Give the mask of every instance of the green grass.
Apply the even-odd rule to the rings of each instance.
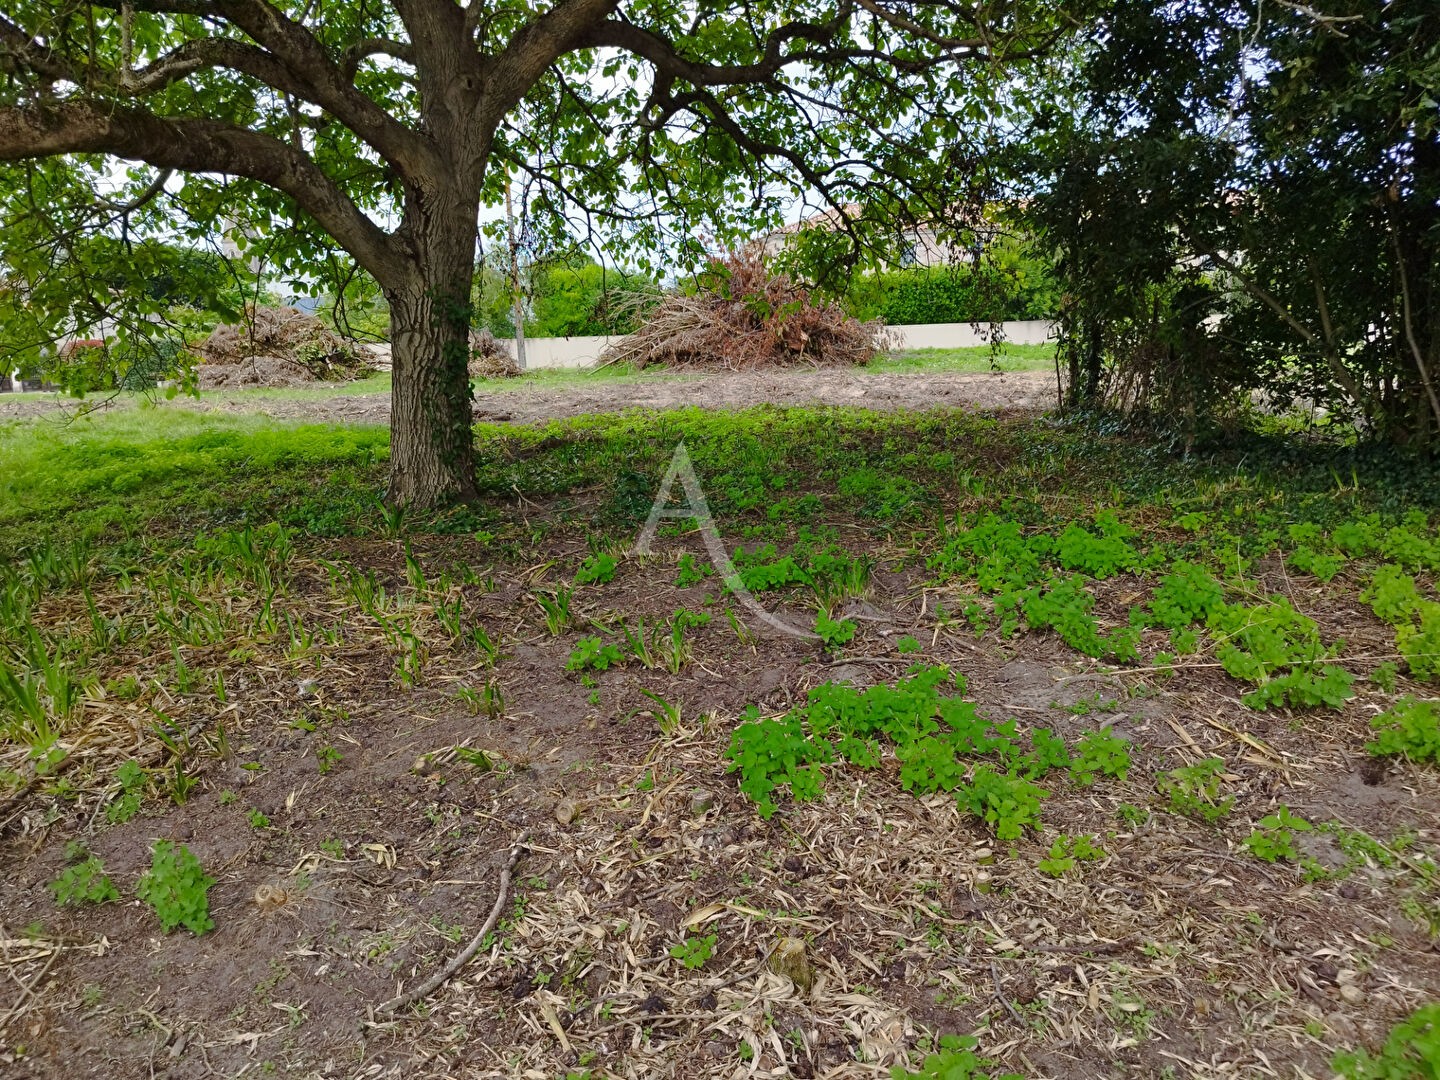
[[[424,529],[489,528],[517,498],[554,500],[558,516],[573,514],[596,530],[626,533],[643,521],[676,444],[684,439],[721,522],[760,540],[794,527],[818,527],[840,515],[892,533],[936,526],[962,498],[973,508],[996,508],[1024,523],[1044,523],[1068,512],[1081,519],[1097,501],[1133,516],[1203,512],[1217,517],[1207,526],[1254,534],[1263,550],[1293,521],[1334,523],[1370,509],[1391,515],[1440,503],[1440,465],[1383,451],[1255,436],[1188,458],[1152,441],[1044,419],[1004,420],[958,411],[905,414],[846,408],[761,408],[732,412],[689,409],[657,414],[598,415],[528,427],[478,424],[476,454],[483,505],[410,525]],[[322,536],[372,531],[379,521],[375,501],[384,491],[389,433],[382,427],[287,423],[253,415],[195,412],[182,408],[141,407],[92,415],[69,423],[39,418],[0,425],[0,560],[62,530],[66,537],[119,540],[149,531],[177,533],[277,520]]]
[[[939,348],[898,351],[888,357],[874,361],[864,369],[873,372],[915,373],[947,371],[951,372],[1022,371],[1053,371],[1055,360],[1055,344],[1023,345],[1006,343],[999,346],[994,352],[987,346],[943,349]]]
[[[0,425],[0,559],[7,557],[63,527],[65,538],[125,538],[150,528],[155,519],[171,519],[178,526],[200,528],[269,519],[286,509],[309,512],[315,526],[350,520],[382,490],[389,434],[384,427],[283,424],[261,416],[195,412],[183,409],[140,407],[86,416],[69,422],[40,419]]]
[[[389,372],[375,372],[366,378],[350,382],[319,382],[302,387],[274,388],[251,387],[247,388],[206,390],[199,393],[201,399],[242,397],[257,400],[310,400],[362,394],[383,393],[388,394],[391,389],[391,376]],[[126,395],[138,399],[141,395]]]

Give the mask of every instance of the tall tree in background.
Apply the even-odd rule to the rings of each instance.
[[[67,218],[75,230],[98,224],[84,199],[107,182],[108,157],[179,173],[184,183],[168,187],[142,168],[108,202],[174,208],[195,232],[213,231],[224,214],[297,274],[337,247],[378,282],[390,307],[394,362],[390,497],[421,506],[475,494],[467,358],[468,303],[481,204],[496,204],[509,168],[530,173],[538,192],[531,209],[555,222],[604,218],[624,231],[639,250],[655,250],[665,225],[707,219],[711,238],[750,233],[774,223],[787,200],[809,197],[840,208],[842,228],[862,247],[907,217],[940,222],[953,213],[1009,63],[1038,55],[1069,22],[1056,7],[1038,0],[778,0],[562,0],[542,10],[517,0],[5,0],[0,10],[0,161],[47,161],[5,173],[10,219]],[[43,192],[82,194],[57,216]]]
[[[1275,401],[1311,400],[1392,440],[1440,445],[1440,36],[1440,7],[1429,0],[1335,0],[1322,4],[1182,0],[1174,4],[1116,3],[1058,79],[1068,104],[1039,115],[1022,175],[1049,175],[1029,209],[1032,227],[1059,250],[1067,304],[1063,341],[1076,402],[1119,401],[1195,413],[1258,389]]]

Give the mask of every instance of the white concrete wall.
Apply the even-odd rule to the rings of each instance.
[[[580,368],[593,364],[605,346],[622,338],[599,336],[579,336],[567,338],[526,338],[527,368]],[[889,332],[898,350],[973,347],[988,344],[983,325],[979,334],[969,322],[890,327]],[[1042,344],[1051,338],[1054,324],[1046,320],[1007,321],[997,325],[1008,343],[1029,345]],[[515,352],[514,339],[499,339],[513,357]]]
[[[581,368],[593,364],[607,345],[624,339],[620,336],[577,336],[565,338],[525,338],[527,369],[550,368]],[[516,351],[514,339],[502,339],[498,341],[513,357]]]
[[[1053,323],[1047,320],[1008,321],[997,324],[981,324],[979,333],[971,323],[944,323],[889,327],[889,331],[896,340],[898,349],[956,348],[988,345],[989,341],[986,331],[993,327],[1001,332],[1005,341],[1012,344],[1027,345],[1043,344],[1052,338]]]

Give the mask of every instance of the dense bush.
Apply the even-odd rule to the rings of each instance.
[[[861,319],[880,318],[890,325],[1037,319],[1053,318],[1059,307],[1059,294],[1048,264],[1008,244],[995,246],[984,254],[978,265],[972,263],[891,270],[855,278],[846,297],[847,307]]]
[[[542,265],[531,272],[530,311],[526,327],[527,334],[539,337],[626,334],[636,330],[636,295],[657,292],[657,285],[644,275],[603,267],[592,262],[570,262]]]
[[[1320,16],[1307,7],[1281,6],[1238,34],[1235,5],[1207,0],[1186,5],[1116,5],[1079,58],[1068,101],[1035,117],[1029,154],[1020,154],[1016,178],[1037,190],[1025,207],[1028,229],[1056,250],[1066,299],[1060,341],[1075,404],[1144,408],[1161,417],[1195,418],[1247,409],[1255,399],[1272,408],[1321,406],[1316,419],[1354,421],[1364,433],[1440,448],[1440,238],[1435,209],[1440,197],[1440,110],[1434,108],[1440,64],[1440,8],[1433,3],[1339,3]]]
[[[1053,293],[1047,281],[1033,282],[991,269],[973,270],[967,267],[934,267],[888,272],[867,284],[874,295],[853,306],[862,317],[881,317],[889,325],[1041,319],[1054,315]]]
[[[527,311],[525,334],[534,337],[554,337],[626,334],[636,329],[636,295],[659,291],[655,283],[645,275],[601,266],[585,258],[543,262],[522,271]],[[512,287],[507,268],[494,260],[485,260],[477,270],[472,289],[473,326],[488,330],[497,337],[511,337],[514,333],[514,303]]]

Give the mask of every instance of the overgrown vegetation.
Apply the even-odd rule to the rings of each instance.
[[[426,836],[414,848],[437,865],[471,849],[467,808],[520,800],[558,851],[578,829],[624,866],[695,894],[679,925],[651,938],[605,922],[603,938],[568,933],[572,956],[552,972],[514,952],[540,912],[551,919],[584,894],[550,862],[519,888],[527,907],[500,924],[495,953],[576,995],[575,1045],[592,1031],[576,975],[593,957],[649,948],[680,996],[741,975],[756,963],[738,920],[811,920],[814,880],[859,879],[874,923],[907,944],[874,955],[938,980],[960,944],[996,960],[1007,1000],[1026,1010],[1010,964],[1035,944],[1107,955],[1097,1011],[1132,1039],[1170,1021],[1116,974],[1132,970],[1131,942],[1165,962],[1178,938],[1098,929],[1128,892],[1097,914],[1068,903],[1075,890],[1147,888],[1148,860],[1170,850],[1241,883],[1231,905],[1352,887],[1367,911],[1427,940],[1440,930],[1433,845],[1401,800],[1385,819],[1343,820],[1315,792],[1333,792],[1336,745],[1376,783],[1431,783],[1436,741],[1432,655],[1417,637],[1440,563],[1429,477],[1257,442],[1246,473],[1222,455],[1178,463],[1154,448],[1070,428],[986,419],[770,409],[739,413],[588,419],[531,430],[482,429],[486,501],[425,518],[378,506],[384,443],[372,434],[155,411],[106,417],[66,429],[18,425],[2,435],[15,463],[3,523],[12,558],[0,580],[0,798],[30,787],[26,827],[86,840],[40,880],[57,919],[144,918],[152,928],[205,930],[329,908],[330,890],[410,856],[367,824],[341,839],[307,815],[313,799],[402,799]],[[627,550],[679,436],[685,439],[745,589],[816,639],[770,634],[714,570],[689,521],[665,522],[649,556]],[[116,872],[115,837],[144,845],[196,811],[216,815],[257,854],[222,864],[195,838],[154,842],[149,872]],[[887,1060],[886,1068],[992,1071],[976,1047],[930,1041]],[[544,710],[593,758],[557,771],[529,727]],[[985,1023],[998,1032],[1011,1022],[986,964],[976,969]],[[353,954],[388,980],[398,945],[374,931]],[[1204,924],[1227,948],[1256,947],[1248,917]],[[1036,937],[1015,914],[1020,897],[1071,928]],[[847,969],[847,1000],[886,1000],[868,969]],[[420,939],[455,942],[461,918],[427,911]],[[400,782],[371,785],[379,745],[402,762]],[[677,833],[741,838],[695,849],[649,840]],[[952,913],[982,901],[1009,938]],[[876,844],[863,869],[840,860],[849,844]],[[402,955],[419,969],[439,963],[433,943]],[[1010,667],[1041,684],[1027,697],[1010,691]],[[255,696],[255,672],[278,672],[274,697]],[[442,742],[412,748],[436,723],[453,725]],[[1386,971],[1391,947],[1377,943],[1364,957]],[[815,836],[844,828],[839,856]]]

